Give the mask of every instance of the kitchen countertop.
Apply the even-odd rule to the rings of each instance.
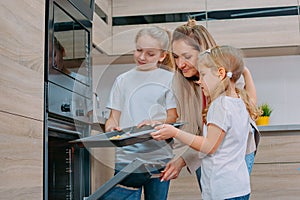
[[[258,126],[258,128],[260,131],[261,132],[289,132],[300,131],[300,124],[288,124],[284,125],[274,125],[262,126]]]

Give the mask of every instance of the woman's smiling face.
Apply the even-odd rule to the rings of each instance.
[[[182,73],[184,77],[189,78],[195,76],[199,77],[199,73],[197,69],[194,67],[197,65],[198,59],[199,51],[194,49],[193,47],[189,45],[183,40],[174,40],[172,44],[173,55],[176,65],[178,68]]]

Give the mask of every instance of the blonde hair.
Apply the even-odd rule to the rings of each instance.
[[[186,42],[186,44],[192,47],[196,50],[201,52],[208,49],[213,47],[217,45],[215,41],[211,35],[205,27],[201,25],[197,25],[195,20],[193,19],[189,19],[187,23],[183,25],[176,28],[173,33],[172,39],[172,43],[175,41],[182,40]]]
[[[169,35],[167,31],[157,26],[148,26],[150,27],[141,28],[143,29],[139,30],[135,38],[135,42],[142,36],[146,35],[151,37],[156,40],[160,43],[160,48],[165,51],[167,51],[169,48]]]
[[[157,26],[148,26],[150,27],[141,28],[143,29],[139,30],[135,38],[135,44],[139,38],[146,35],[151,37],[159,42],[160,46],[160,47],[166,54],[166,55],[165,59],[161,62],[159,63],[159,67],[170,71],[173,70],[174,62],[173,58],[171,54],[170,47],[170,41],[171,35],[169,31],[164,29]]]
[[[210,95],[208,105],[203,112],[203,119],[206,124],[206,120],[207,112],[212,101],[220,96],[225,94],[229,95],[229,87],[230,81],[236,82],[240,77],[244,71],[244,67],[243,56],[240,50],[236,48],[229,46],[218,46],[211,49],[199,55],[199,59],[198,70],[200,71],[199,67],[206,67],[211,69],[217,71],[218,68],[222,67],[225,69],[226,73],[231,72],[233,76],[227,76],[219,83],[214,91]],[[256,120],[260,113],[260,112],[256,106],[251,100],[249,96],[245,90],[236,88],[235,89],[238,95],[242,98],[250,115],[253,120]]]
[[[184,77],[181,70],[178,69],[175,64],[175,73],[174,77],[173,82],[174,93],[176,97],[177,103],[178,121],[189,122],[181,128],[188,132],[198,135],[202,135],[202,128],[203,122],[202,118],[203,100],[201,88],[194,83],[193,80],[189,80]],[[213,47],[216,46],[216,42],[206,28],[201,25],[197,25],[195,20],[189,19],[187,23],[183,25],[176,28],[173,33],[172,38],[172,42],[181,40],[185,42],[187,45],[200,52]]]

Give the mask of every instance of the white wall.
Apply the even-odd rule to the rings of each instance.
[[[300,81],[299,77],[300,73],[300,58],[299,54],[294,56],[261,57],[251,58],[245,58],[245,63],[251,72],[256,86],[258,99],[258,104],[268,102],[274,109],[270,119],[270,125],[295,124],[300,124],[300,108],[299,104],[300,96]],[[95,110],[99,119],[103,115],[102,111],[105,111],[105,108],[109,93],[116,76],[134,67],[134,64],[125,64],[123,65],[120,64],[116,65],[106,65],[108,66],[101,65],[93,66],[94,76],[94,91],[99,95],[100,103],[100,107]]]
[[[295,55],[293,56],[262,57],[252,58],[246,58],[245,61],[246,66],[250,69],[256,86],[258,99],[258,104],[268,102],[274,109],[270,119],[270,125],[295,124],[300,124],[300,108],[299,104],[300,96],[300,81],[299,77],[300,71],[300,55]]]
[[[120,74],[129,70],[134,67],[135,67],[135,64],[116,64],[112,65],[97,65],[93,66],[93,91],[98,94],[99,99],[98,106],[96,101],[95,103],[94,101],[94,106],[95,110],[94,115],[94,122],[104,122],[104,118],[107,118],[109,114],[108,109],[107,111],[106,106],[110,92],[112,86],[114,82],[116,77]]]

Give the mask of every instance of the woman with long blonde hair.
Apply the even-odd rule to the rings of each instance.
[[[176,97],[177,103],[178,120],[180,121],[189,122],[181,128],[183,130],[196,135],[202,135],[203,122],[202,111],[205,110],[206,104],[206,99],[203,95],[202,90],[196,82],[199,80],[200,75],[197,66],[199,60],[198,57],[199,53],[212,48],[216,46],[216,43],[212,36],[205,27],[201,25],[197,25],[195,20],[189,19],[187,23],[176,28],[173,33],[171,43],[173,56],[175,64],[175,73],[173,81],[174,93]],[[187,166],[190,171],[196,171],[200,189],[201,189],[200,181],[201,171],[199,167],[201,164],[201,159],[198,159],[201,155],[193,150],[189,149],[178,158],[167,164],[165,178],[167,179],[176,178],[184,166]],[[256,92],[253,80],[251,74],[247,68],[245,67],[242,73],[243,78],[238,80],[237,86],[245,89],[251,98],[252,103],[256,105]],[[249,134],[247,153],[246,157],[249,173],[251,172],[254,160],[254,151],[256,150],[254,138],[254,134]],[[196,160],[200,161],[197,163],[193,162]],[[244,79],[245,84],[243,84],[243,79]]]

